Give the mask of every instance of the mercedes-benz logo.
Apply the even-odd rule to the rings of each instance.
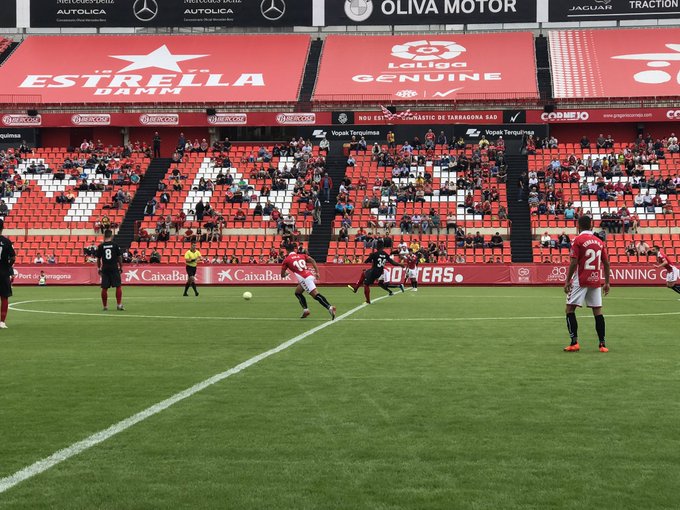
[[[133,13],[137,19],[143,22],[148,22],[153,20],[157,16],[159,9],[158,4],[156,0],[136,0],[133,5]]]
[[[262,0],[260,8],[261,8],[261,13],[264,18],[270,21],[275,21],[280,19],[284,14],[286,9],[286,5],[284,0]]]

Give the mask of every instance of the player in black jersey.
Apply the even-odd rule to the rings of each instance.
[[[108,298],[108,289],[114,287],[116,291],[117,310],[121,311],[125,309],[122,304],[122,289],[121,285],[122,261],[122,252],[119,246],[113,242],[113,236],[112,231],[107,229],[104,233],[104,242],[99,245],[96,252],[98,272],[101,276],[101,297],[104,311],[108,310],[107,304]]]
[[[5,322],[8,311],[9,303],[9,299],[12,295],[12,282],[14,275],[14,271],[13,267],[16,257],[16,255],[11,241],[2,235],[2,231],[4,227],[3,221],[0,218],[0,304],[0,329],[8,328]]]
[[[370,285],[377,281],[379,282],[379,286],[385,290],[391,295],[393,294],[389,286],[381,277],[383,274],[385,265],[388,261],[391,265],[403,267],[403,265],[393,260],[384,250],[384,242],[379,240],[376,246],[376,250],[366,259],[365,263],[371,263],[372,267],[362,272],[358,282],[355,286],[349,285],[350,288],[356,293],[359,287],[363,284],[366,303],[370,305]],[[403,286],[397,285],[393,285],[394,288],[400,288]]]

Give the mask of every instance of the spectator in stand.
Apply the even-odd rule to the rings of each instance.
[[[563,231],[558,238],[557,244],[559,248],[564,248],[569,249],[571,248],[571,244],[569,236]]]
[[[9,211],[9,209],[7,205],[4,200],[0,200],[0,216],[4,217],[8,215]]]
[[[446,147],[448,146],[448,141],[444,131],[440,131],[440,133],[437,138],[436,143],[436,145]]]
[[[604,147],[605,149],[609,149],[613,148],[614,144],[614,140],[611,134],[608,134],[605,140]]]
[[[675,134],[676,133],[672,133],[670,137],[668,138],[667,143],[667,147],[668,151],[672,154],[680,152],[680,146],[678,143],[678,139]]]
[[[330,143],[326,137],[325,134],[319,144],[319,151],[324,153],[324,155],[327,155],[329,151],[330,147]]]
[[[543,234],[540,239],[540,243],[541,247],[548,248],[553,248],[554,246],[554,242],[551,237],[547,230]]]
[[[156,210],[157,202],[155,198],[151,198],[145,205],[144,214],[147,216],[153,217],[155,214]]]
[[[602,149],[606,148],[606,139],[602,133],[600,133],[596,140],[596,148],[598,149]]]
[[[324,172],[320,183],[320,187],[323,193],[324,203],[329,203],[330,199],[330,194],[333,187],[333,182],[330,176],[325,172]]]
[[[186,139],[183,132],[180,132],[180,133],[176,147],[177,152],[181,154],[183,154],[185,149],[186,143]]]
[[[149,263],[156,264],[162,263],[161,262],[161,254],[157,251],[158,250],[154,247],[149,257]]]
[[[152,145],[153,145],[153,158],[160,158],[161,156],[161,138],[157,130],[154,134]]]
[[[477,231],[473,239],[473,245],[475,249],[478,248],[483,248],[484,246],[484,238],[479,231]]]
[[[634,240],[631,240],[629,244],[626,247],[626,254],[629,256],[637,255],[637,248],[636,244]]]
[[[34,264],[44,264],[45,262],[44,258],[42,257],[41,253],[37,252],[36,256],[33,261]]]
[[[558,139],[553,135],[552,135],[548,138],[547,143],[547,147],[550,149],[557,149],[558,147]]]
[[[587,136],[585,135],[584,134],[580,140],[580,147],[583,149],[589,149],[590,147],[590,142]]]
[[[53,252],[52,254],[48,256],[47,261],[48,264],[55,264],[57,263],[57,259],[55,254]]]
[[[502,237],[499,232],[496,232],[495,234],[491,236],[490,242],[488,243],[488,247],[492,249],[498,248],[502,250],[503,248],[503,244],[504,242]]]
[[[638,257],[644,257],[648,255],[650,248],[650,247],[643,239],[636,244],[636,253]]]

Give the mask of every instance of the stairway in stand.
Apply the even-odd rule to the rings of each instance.
[[[158,188],[158,184],[165,176],[170,166],[171,162],[171,158],[156,158],[151,161],[128,208],[127,212],[115,238],[121,249],[128,249],[133,241],[135,222],[144,218],[144,211],[146,204],[156,193]]]
[[[323,43],[319,38],[311,42],[310,48],[306,64],[297,104],[296,111],[309,111],[311,104],[311,98],[316,80]]]
[[[517,145],[508,144],[508,149],[506,153],[506,158],[508,165],[507,182],[508,215],[511,222],[511,250],[512,262],[529,263],[533,262],[531,219],[526,195],[520,203],[517,183],[522,173],[528,170],[528,156],[519,154],[521,148],[518,142]]]
[[[326,262],[330,243],[333,232],[332,229],[335,216],[335,207],[338,190],[340,183],[345,176],[347,158],[343,155],[341,142],[332,142],[328,156],[326,159],[326,170],[333,182],[333,188],[330,195],[329,203],[324,203],[323,196],[321,198],[322,211],[321,216],[322,221],[320,225],[314,224],[309,240],[309,254],[318,262]]]

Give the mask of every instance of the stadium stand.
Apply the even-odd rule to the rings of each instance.
[[[502,152],[486,141],[473,147],[462,145],[457,149],[439,144],[428,150],[422,149],[410,150],[401,145],[391,151],[388,146],[373,145],[375,149],[351,151],[352,164],[348,167],[343,185],[348,191],[339,193],[334,227],[337,238],[330,244],[329,257],[336,261],[357,261],[371,252],[371,242],[363,243],[362,238],[386,234],[394,238],[394,244],[414,242],[427,248],[426,258],[434,262],[454,261],[457,255],[469,262],[489,262],[489,256],[494,261],[510,262],[510,249],[490,248],[491,236],[497,232],[502,236],[507,235],[507,200],[504,180],[505,164],[495,154]],[[350,227],[355,243],[343,234],[343,226]],[[481,235],[484,240],[474,239],[474,235]],[[471,241],[466,245],[465,237],[470,237]],[[457,232],[452,223],[461,229]]]
[[[306,201],[310,198],[315,174],[319,175],[323,167],[323,158],[319,158],[318,148],[310,145],[290,152],[284,146],[239,144],[233,146],[229,152],[189,153],[170,168],[156,196],[158,207],[153,217],[145,217],[136,240],[131,246],[131,251],[154,245],[169,261],[179,261],[193,238],[199,243],[204,254],[215,260],[235,257],[241,262],[253,262],[262,263],[279,257],[282,235],[288,231],[298,241],[306,240],[311,229],[311,215],[305,213]]]
[[[674,135],[663,140],[639,139],[634,143],[607,142],[607,149],[602,144],[580,143],[559,144],[553,148],[536,150],[536,154],[529,156],[530,184],[529,204],[532,214],[532,227],[536,236],[534,258],[536,262],[549,261],[565,261],[566,251],[552,248],[561,232],[573,236],[575,220],[581,214],[591,214],[599,231],[604,231],[613,261],[622,262],[639,259],[639,252],[630,248],[644,242],[650,246],[659,242],[671,256],[680,256],[679,236],[672,231],[676,224],[675,212],[680,204],[676,190],[680,183],[680,156]],[[553,237],[552,241],[539,239],[547,233]]]

